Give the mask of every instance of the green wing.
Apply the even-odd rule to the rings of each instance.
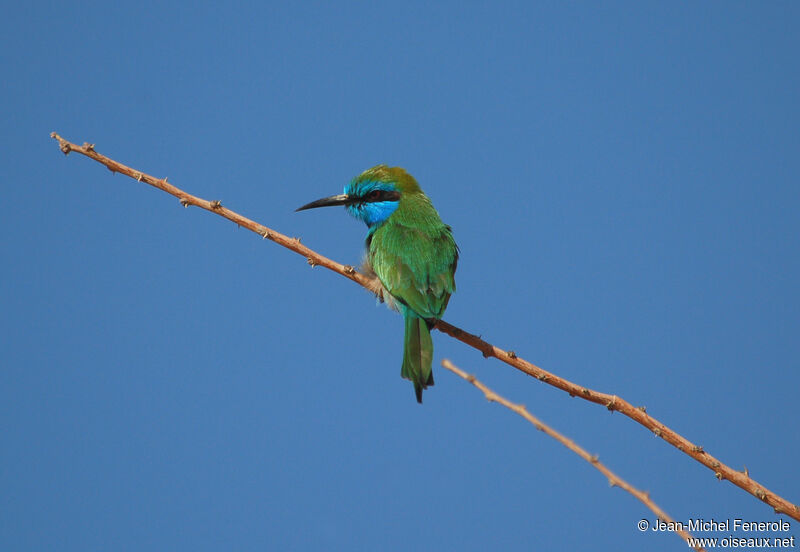
[[[451,295],[455,290],[454,274],[458,258],[458,250],[449,227],[441,223],[431,228],[423,229],[389,221],[374,232],[369,243],[369,259],[373,269],[389,293],[421,317],[426,318],[441,318]]]

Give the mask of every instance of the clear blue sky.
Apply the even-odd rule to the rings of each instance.
[[[446,319],[575,382],[627,398],[724,461],[799,503],[800,275],[800,10],[795,2],[451,3],[112,3],[18,2],[5,7],[0,29],[2,75],[0,285],[0,548],[16,551],[263,550],[682,550],[673,534],[639,533],[636,522],[654,516],[568,451],[440,368],[422,407],[400,375],[403,322],[356,285],[207,212],[180,208],[177,200],[74,154],[65,159],[48,133],[97,144],[98,151],[236,210],[345,263],[359,263],[365,228],[338,209],[293,213],[296,206],[339,191],[352,176],[377,163],[405,166],[417,178],[455,234],[462,256]],[[677,518],[774,520],[773,511],[625,418],[552,389],[435,332],[435,363],[446,357],[576,440]]]

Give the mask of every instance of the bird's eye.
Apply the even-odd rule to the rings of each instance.
[[[381,191],[379,190],[373,190],[367,195],[368,199],[373,200],[378,200],[381,196]]]

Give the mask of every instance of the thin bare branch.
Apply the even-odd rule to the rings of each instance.
[[[511,402],[495,392],[478,380],[474,375],[466,373],[446,359],[441,362],[443,367],[459,376],[483,392],[488,401],[500,404],[524,418],[528,421],[538,430],[553,438],[585,460],[607,477],[611,487],[619,487],[634,496],[662,520],[671,525],[674,531],[689,544],[689,539],[693,537],[678,524],[651,499],[649,494],[632,486],[599,461],[596,455],[592,455],[569,438],[552,428],[530,413],[524,405]],[[696,545],[692,547],[698,551],[705,550],[701,547]]]
[[[635,407],[619,397],[580,386],[543,369],[517,356],[514,352],[501,349],[442,320],[435,322],[435,328],[482,352],[484,357],[493,357],[541,381],[582,399],[602,405],[612,411],[618,411],[642,425],[670,444],[713,471],[718,480],[726,479],[772,507],[776,513],[788,515],[800,522],[800,507],[783,498],[752,479],[748,473],[734,470],[656,419],[647,414],[644,407]],[[209,201],[191,195],[167,182],[166,178],[160,179],[133,169],[96,152],[94,144],[85,143],[81,146],[70,142],[53,132],[50,136],[57,140],[62,153],[78,152],[102,164],[113,172],[118,172],[162,190],[178,198],[184,207],[194,205],[223,217],[305,257],[311,266],[321,266],[338,273],[372,291],[372,279],[356,271],[354,267],[338,263],[319,254],[300,243],[300,239],[288,237],[222,206],[219,200]]]

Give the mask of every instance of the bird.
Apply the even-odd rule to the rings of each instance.
[[[403,315],[405,324],[404,347],[401,376],[413,383],[417,402],[422,403],[422,390],[434,385],[432,365],[433,347],[430,330],[437,320],[443,316],[451,295],[456,289],[454,276],[459,258],[459,249],[453,237],[451,227],[443,223],[432,203],[414,178],[405,169],[381,164],[364,171],[349,182],[344,188],[344,193],[320,199],[299,207],[296,211],[331,206],[344,206],[349,214],[365,223],[368,229],[365,244],[366,254],[363,268],[366,273],[377,278],[373,291],[378,297]]]

